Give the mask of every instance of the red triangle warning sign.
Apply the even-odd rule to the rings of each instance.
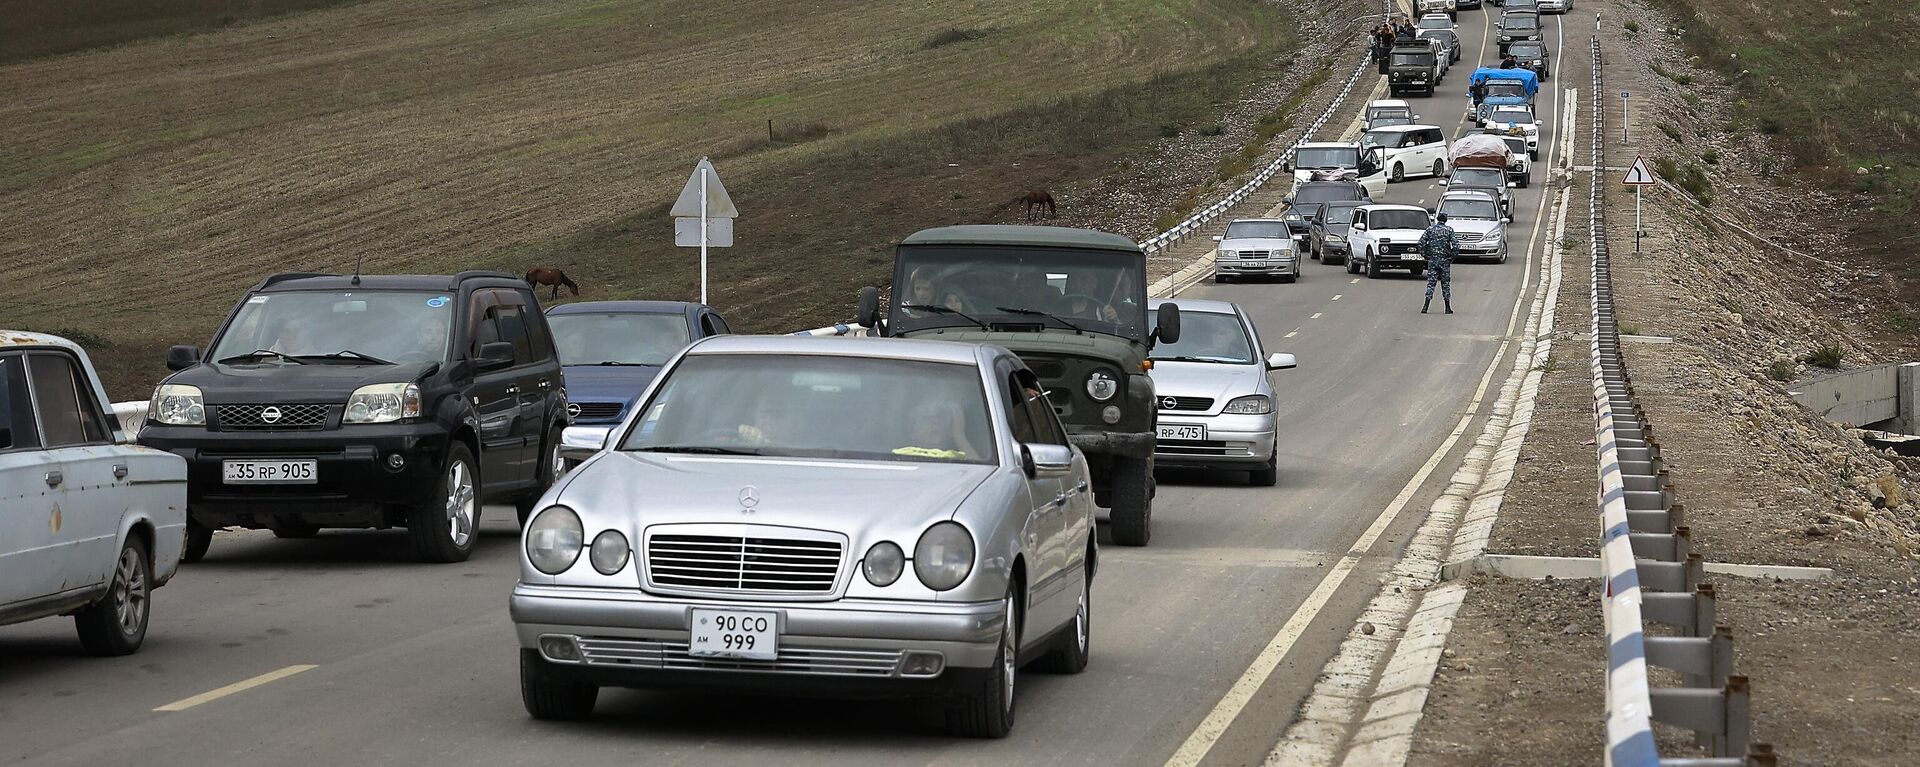
[[[1623,183],[1627,185],[1641,186],[1646,185],[1654,185],[1656,182],[1650,170],[1647,166],[1643,158],[1638,157],[1628,171]]]

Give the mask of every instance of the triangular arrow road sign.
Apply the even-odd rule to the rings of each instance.
[[[738,212],[709,160],[703,156],[670,211],[671,217],[701,217],[701,173],[707,174],[707,206],[706,215],[710,218],[738,218]]]
[[[1641,186],[1648,185],[1654,185],[1656,182],[1651,172],[1647,166],[1643,158],[1638,157],[1628,171],[1623,183],[1627,185]]]

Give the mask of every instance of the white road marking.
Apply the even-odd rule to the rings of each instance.
[[[1336,301],[1341,300],[1344,294],[1336,294],[1329,300]]]
[[[290,666],[155,708],[154,712],[178,712],[301,673],[319,667],[313,664],[299,664]]]
[[[1284,338],[1292,338],[1296,337],[1299,333],[1298,328],[1296,330],[1289,332],[1282,337]]]
[[[1229,690],[1165,764],[1169,767],[1190,767],[1198,764],[1218,741],[1315,618],[1376,541],[1393,522],[1436,467],[1454,447],[1471,422],[1485,398],[1487,390],[1508,349],[1531,281],[1538,241],[1546,219],[1545,212],[1548,196],[1542,192],[1528,247],[1522,286],[1516,295],[1500,345],[1479,382],[1465,412],[1445,440],[1344,555],[1328,572]],[[1555,150],[1566,150],[1565,135],[1554,135]],[[1562,52],[1557,52],[1554,69],[1558,71]],[[1549,95],[1558,107],[1558,90]],[[1484,54],[1486,40],[1483,34],[1481,49]]]
[[[1350,280],[1350,284],[1358,284],[1361,280],[1361,278],[1353,278]]]
[[[1315,312],[1309,319],[1318,319],[1322,317],[1324,313]]]

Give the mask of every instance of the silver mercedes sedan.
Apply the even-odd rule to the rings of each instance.
[[[1230,302],[1194,299],[1171,299],[1181,311],[1182,333],[1178,343],[1160,343],[1151,352],[1153,366],[1150,372],[1160,402],[1155,461],[1158,466],[1248,470],[1251,485],[1273,486],[1277,481],[1275,392],[1268,379],[1269,371],[1296,367],[1294,355],[1281,353],[1266,355],[1254,324],[1239,305]]]
[[[696,342],[670,361],[622,423],[593,445],[594,432],[575,432],[563,448],[584,461],[548,491],[522,535],[521,575],[509,602],[521,647],[522,702],[535,719],[577,720],[590,715],[600,687],[679,688],[930,699],[942,707],[954,735],[1004,737],[1013,725],[1017,671],[1029,661],[1066,674],[1084,669],[1090,649],[1090,586],[1097,556],[1089,468],[1018,357],[995,346],[898,339],[721,336]]]

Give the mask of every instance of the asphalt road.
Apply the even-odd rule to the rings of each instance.
[[[141,653],[121,659],[84,658],[65,618],[0,629],[0,763],[101,765],[308,764],[1156,764],[1203,755],[1207,764],[1255,764],[1264,758],[1480,426],[1463,418],[1509,333],[1530,262],[1519,247],[1508,264],[1455,267],[1455,315],[1418,314],[1422,282],[1403,276],[1367,281],[1309,260],[1298,284],[1201,285],[1183,295],[1238,301],[1250,309],[1270,351],[1294,352],[1301,367],[1275,374],[1283,432],[1278,487],[1250,489],[1240,474],[1164,473],[1151,548],[1106,547],[1096,586],[1093,665],[1079,676],[1023,675],[1016,732],[1003,742],[957,741],[942,735],[935,719],[905,705],[612,691],[603,693],[594,721],[582,724],[535,723],[522,710],[506,596],[515,577],[513,519],[507,508],[489,508],[478,553],[467,563],[433,567],[412,563],[403,533],[331,532],[311,541],[281,541],[263,533],[221,533],[208,557],[156,594],[152,627]],[[1459,14],[1466,52],[1434,99],[1415,99],[1416,111],[1456,132],[1473,60],[1495,58],[1485,34],[1492,9]],[[1539,252],[1551,238],[1539,184],[1517,192],[1510,238]],[[1540,95],[1544,151],[1534,179],[1544,181],[1559,118],[1558,77]],[[1549,17],[1549,42],[1566,22],[1569,72],[1584,72],[1587,18]],[[1425,178],[1392,186],[1387,200],[1434,204],[1440,190]],[[1389,507],[1407,509],[1379,532],[1366,533]],[[248,680],[254,683],[200,703],[193,697]],[[1337,583],[1328,579],[1350,552],[1358,563]],[[1264,656],[1272,674],[1247,673]]]

